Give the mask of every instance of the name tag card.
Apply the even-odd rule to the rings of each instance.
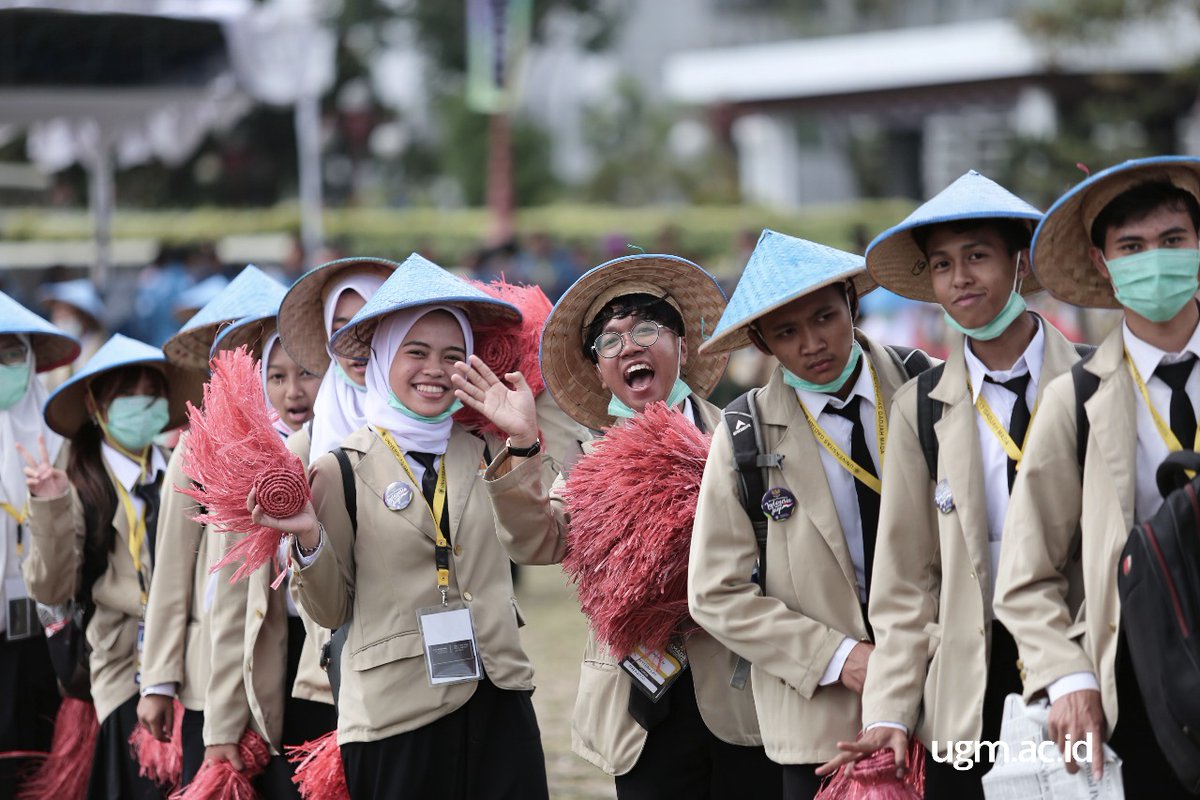
[[[7,608],[7,622],[6,637],[8,641],[17,641],[30,638],[42,632],[35,602],[29,598],[23,579],[19,577],[13,577],[4,580],[4,591]]]
[[[682,674],[687,665],[686,651],[680,644],[672,642],[665,652],[646,649],[640,646],[632,653],[620,662],[620,666],[631,678],[633,683],[653,702],[657,702]]]
[[[431,686],[481,680],[482,673],[470,609],[458,603],[452,603],[447,606],[437,606],[419,609],[416,614],[424,648],[428,676]]]

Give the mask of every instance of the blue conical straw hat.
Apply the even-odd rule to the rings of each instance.
[[[286,291],[286,287],[250,264],[197,313],[174,335],[164,344],[163,351],[172,362],[185,368],[206,369],[212,344],[220,328],[243,317],[274,314]]]
[[[1043,218],[1041,211],[976,171],[970,170],[915,210],[903,221],[878,235],[867,249],[866,262],[869,273],[878,284],[901,296],[917,300],[936,303],[926,259],[913,236],[914,229],[936,224],[969,220],[1006,219],[1025,221],[1031,227]],[[1042,288],[1032,275],[1025,278],[1021,285],[1021,295],[1031,295]]]
[[[866,273],[863,257],[765,228],[761,235],[732,296],[711,337],[699,347],[703,354],[728,352],[750,345],[749,326],[763,316],[818,289],[841,282],[852,281],[860,298],[876,286]]]
[[[39,299],[44,305],[53,302],[60,302],[71,306],[87,315],[96,326],[103,326],[104,307],[92,281],[84,278],[48,284],[39,291]]]
[[[219,351],[234,350],[244,345],[254,358],[261,358],[263,343],[277,331],[277,314],[263,316],[245,317],[222,329],[214,341],[209,358],[215,357]]]
[[[0,334],[21,334],[29,336],[34,355],[36,372],[43,372],[72,363],[80,355],[81,347],[78,341],[57,328],[4,293],[0,293]]]
[[[181,324],[190,319],[229,285],[230,281],[222,274],[214,274],[195,284],[179,294],[172,306],[172,313]]]
[[[48,425],[58,433],[68,438],[74,436],[88,419],[85,398],[91,384],[98,376],[125,367],[143,365],[159,370],[166,377],[170,415],[168,429],[181,426],[186,420],[186,402],[200,404],[207,373],[202,371],[185,369],[169,363],[160,349],[117,333],[109,339],[82,367],[79,371],[55,390],[46,401],[44,416]]]

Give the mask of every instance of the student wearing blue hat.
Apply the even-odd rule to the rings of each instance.
[[[471,355],[474,324],[520,322],[519,312],[413,253],[329,343],[333,354],[366,359],[366,425],[342,441],[340,447],[313,460],[310,471],[313,500],[298,516],[282,520],[269,518],[249,499],[256,520],[294,535],[291,582],[301,604],[317,623],[334,630],[352,619],[340,658],[338,738],[351,797],[544,798],[547,794],[544,759],[531,698],[533,670],[517,634],[520,622],[509,570],[480,474],[487,452],[500,452],[500,441],[474,435],[449,418],[457,406],[450,380],[453,364]]]
[[[160,797],[162,790],[140,775],[127,744],[136,724],[136,708],[140,683],[144,613],[153,576],[159,494],[167,458],[152,440],[164,430],[184,423],[186,401],[199,402],[201,383],[197,376],[169,365],[159,349],[117,334],[106,343],[83,368],[48,399],[43,413],[49,427],[71,443],[66,470],[54,466],[43,440],[34,452],[22,447],[30,499],[30,547],[22,569],[31,594],[39,602],[54,606],[74,599],[85,608],[86,637],[90,645],[90,689],[100,726],[89,785],[90,797]]]
[[[39,298],[52,325],[80,341],[81,351],[77,364],[86,362],[107,339],[103,303],[91,280],[84,278],[51,284],[39,290]],[[51,392],[72,375],[72,364],[45,373],[42,379]]]
[[[22,562],[28,549],[29,529],[25,463],[17,448],[18,444],[36,452],[39,440],[45,442],[48,459],[60,463],[61,438],[47,426],[40,411],[48,393],[36,376],[75,359],[80,349],[77,341],[0,292],[0,394],[0,579],[0,689],[7,699],[0,706],[0,751],[48,752],[59,694],[42,626],[22,576]],[[20,759],[0,758],[0,798],[10,798],[16,793],[18,772],[23,765]]]
[[[206,534],[207,529],[192,519],[198,508],[193,500],[176,489],[193,487],[182,466],[187,444],[184,433],[171,456],[166,473],[158,526],[156,572],[159,579],[152,584],[147,610],[141,698],[137,708],[139,723],[162,742],[171,736],[176,698],[182,706],[182,783],[187,786],[204,761],[205,693],[211,670],[211,656],[208,605],[215,582],[208,569],[220,555],[220,536]],[[164,352],[172,365],[193,371],[199,380],[206,379],[210,352],[218,333],[239,319],[269,317],[275,313],[286,288],[250,264],[164,344]]]
[[[998,741],[1005,697],[1022,689],[1016,650],[1010,634],[992,615],[991,600],[1005,513],[1030,418],[1047,384],[1079,359],[1075,347],[1044,318],[1026,310],[1024,298],[1041,288],[1029,270],[1029,241],[1042,212],[973,170],[933,197],[899,224],[879,235],[867,250],[867,269],[878,283],[901,296],[942,305],[946,324],[959,334],[947,362],[901,389],[893,402],[888,442],[889,460],[906,468],[888,470],[884,477],[876,555],[876,589],[870,609],[877,642],[863,696],[863,720],[867,733],[824,768],[828,771],[889,745],[903,767],[910,733],[925,743]],[[983,798],[981,777],[992,765],[957,755],[947,761],[943,752],[940,760],[926,759],[927,798]]]
[[[545,385],[563,410],[583,426],[595,430],[617,425],[658,401],[676,408],[701,431],[713,431],[720,419],[720,410],[705,400],[724,372],[726,355],[697,355],[692,348],[724,310],[726,297],[712,276],[695,264],[677,256],[648,254],[617,258],[588,271],[563,294],[544,325],[540,359]],[[572,726],[572,749],[579,755],[614,777],[617,798],[778,796],[781,784],[780,769],[764,755],[751,689],[731,687],[737,657],[707,633],[700,630],[679,641],[687,666],[661,697],[649,699],[590,627]],[[543,421],[523,375],[507,387],[476,357],[453,379],[461,399],[511,435],[484,475],[502,540],[511,557],[520,564],[558,564],[566,557],[570,521],[563,499],[569,467],[547,479],[537,458]],[[593,452],[594,442],[583,442],[584,452]]]
[[[1190,798],[1169,764],[1150,726],[1146,700],[1135,676],[1117,585],[1122,550],[1132,526],[1153,516],[1164,502],[1154,479],[1157,468],[1172,451],[1197,448],[1196,408],[1200,403],[1200,375],[1194,366],[1200,353],[1200,314],[1195,297],[1200,263],[1200,158],[1171,156],[1128,161],[1090,177],[1058,199],[1038,227],[1033,244],[1034,269],[1043,286],[1060,299],[1080,306],[1120,308],[1125,318],[1073,375],[1058,378],[1047,388],[1028,441],[1007,515],[995,593],[995,616],[1011,630],[1024,663],[1024,695],[1028,701],[1045,693],[1050,702],[1048,729],[1056,744],[1092,737],[1092,772],[1101,773],[1100,742],[1106,740],[1121,760],[1126,798]],[[1077,396],[1076,387],[1089,385],[1090,397]],[[1081,560],[1079,571],[1070,569],[1072,557]],[[1069,760],[1067,770],[1088,768]],[[1078,613],[1071,600],[1083,596]]]
[[[752,665],[753,689],[767,755],[783,767],[785,798],[812,798],[819,786],[815,766],[835,755],[837,739],[852,739],[859,729],[861,693],[871,649],[871,624],[867,616],[887,423],[885,410],[896,390],[929,360],[919,351],[904,352],[875,342],[854,327],[858,298],[874,287],[862,257],[766,229],[761,236],[733,296],[710,338],[698,347],[701,354],[725,352],[751,343],[781,362],[766,386],[749,394],[746,408],[730,424],[731,406],[714,436],[700,491],[689,569],[689,606],[694,620]],[[761,476],[766,492],[745,498],[735,455],[743,441],[758,442],[748,471]],[[766,520],[762,555],[754,523]]]

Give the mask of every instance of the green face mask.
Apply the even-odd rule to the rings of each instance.
[[[131,452],[140,452],[150,445],[154,438],[163,431],[169,420],[169,411],[168,402],[165,398],[142,395],[116,397],[107,408],[107,421],[101,426],[115,442]]]
[[[421,415],[413,411],[400,401],[394,392],[389,392],[388,405],[410,418],[422,422],[431,424],[436,423],[443,422],[462,407],[462,402],[457,399],[444,411],[437,415],[431,416]]]
[[[31,373],[30,363],[26,362],[21,364],[7,365],[0,365],[0,410],[6,410],[12,408],[24,395],[27,390]]]
[[[673,408],[694,392],[682,379],[677,378],[666,401],[668,407]],[[636,413],[613,393],[608,408],[608,413],[612,416],[619,418],[633,418]]]
[[[784,382],[791,387],[807,391],[822,393],[831,393],[839,391],[845,384],[856,369],[863,354],[862,349],[858,342],[853,341],[850,354],[846,365],[838,377],[824,384],[816,384],[801,378],[783,367]]]
[[[972,339],[980,341],[989,341],[1001,335],[1027,308],[1024,298],[1017,291],[1011,291],[1007,303],[998,315],[990,322],[983,326],[976,328],[967,328],[961,325],[950,316],[948,312],[944,312],[944,319],[946,324],[953,329]]]
[[[336,377],[356,391],[360,393],[364,393],[368,390],[365,385],[361,385],[353,381],[342,368],[340,364],[335,361],[333,365]]]
[[[1165,322],[1178,314],[1195,295],[1200,284],[1197,273],[1200,268],[1200,250],[1188,249],[1162,248],[1105,261],[1117,300],[1125,307],[1152,322]]]

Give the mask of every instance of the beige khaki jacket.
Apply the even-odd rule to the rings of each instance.
[[[366,426],[345,439],[342,444],[354,468],[358,524],[356,535],[346,509],[340,466],[332,453],[319,456],[309,468],[314,504],[324,530],[324,541],[314,560],[301,570],[293,552],[293,585],[304,608],[317,624],[334,630],[353,616],[342,656],[338,742],[374,741],[425,726],[464,705],[475,691],[476,683],[430,686],[416,616],[417,609],[439,606],[442,600],[436,584],[435,533],[432,517],[418,487],[412,487],[413,499],[406,508],[393,512],[383,502],[385,491],[392,482],[409,482],[406,473],[386,444]],[[519,641],[520,612],[513,592],[509,562],[497,538],[491,506],[482,484],[484,441],[455,424],[447,446],[447,505],[452,546],[449,601],[462,602],[471,609],[479,653],[488,678],[500,689],[533,690],[533,668]],[[491,452],[500,452],[499,442],[491,440]]]
[[[789,519],[768,523],[766,597],[751,579],[758,557],[757,543],[741,499],[729,432],[723,421],[715,432],[702,483],[692,542],[689,575],[689,605],[694,619],[728,648],[752,662],[754,697],[766,755],[779,764],[808,764],[826,761],[838,753],[836,741],[854,740],[861,726],[860,696],[839,683],[819,687],[821,676],[844,637],[866,641],[869,637],[862,616],[854,568],[819,456],[821,446],[808,426],[795,390],[785,384],[779,368],[757,396],[759,420],[767,452],[783,455],[781,466],[768,471],[767,487],[786,487],[796,498],[796,506]],[[856,336],[876,370],[885,407],[907,377],[882,347],[860,333]],[[884,462],[894,465],[890,451]]]
[[[107,568],[91,588],[95,610],[86,630],[86,639],[91,648],[89,664],[92,696],[98,719],[102,722],[120,705],[138,694],[135,659],[138,626],[142,616],[140,585],[128,547],[129,525],[119,500],[112,520],[116,533],[114,550],[109,553]],[[84,511],[78,494],[73,486],[59,497],[30,497],[30,549],[23,563],[23,575],[31,596],[38,602],[49,605],[63,604],[74,597],[81,584],[85,533]],[[149,569],[153,568],[148,543],[144,542],[140,558]]]
[[[647,739],[647,733],[628,712],[631,680],[589,628],[572,723],[572,750],[609,774],[626,774],[636,765]],[[505,449],[493,462],[485,476],[497,519],[499,537],[513,560],[522,564],[558,564],[565,555],[569,521],[562,494],[566,482],[562,475],[555,476],[551,490],[546,491],[547,476],[531,459],[512,469]],[[735,690],[728,684],[738,658],[708,634],[701,630],[687,640],[686,648],[693,675],[697,703],[706,726],[720,739],[739,746],[761,744],[751,689]],[[719,409],[695,396],[691,397],[706,431],[713,432],[722,417]],[[584,443],[584,452],[592,452],[594,443]]]
[[[178,698],[185,708],[198,711],[205,709],[205,693],[210,667],[210,639],[207,606],[211,601],[210,587],[215,588],[215,576],[210,576],[209,569],[219,557],[220,536],[190,518],[201,511],[195,500],[176,490],[196,485],[182,470],[188,435],[184,433],[170,459],[164,476],[156,541],[156,564],[147,607],[143,656],[142,687],[173,683],[178,685]]]
[[[991,563],[983,469],[975,406],[968,390],[963,340],[959,339],[929,397],[944,404],[941,419],[933,426],[938,442],[937,481],[948,481],[955,508],[944,514],[933,501],[935,483],[929,476],[918,433],[917,382],[912,380],[897,392],[889,416],[889,429],[869,614],[877,645],[871,657],[863,697],[863,727],[882,720],[903,723],[924,742],[975,741],[981,736],[983,699],[989,661],[991,622]],[[1074,347],[1059,331],[1043,319],[1043,364],[1038,383],[1038,407],[1049,383],[1079,359]]]
[[[1025,699],[1031,699],[1060,677],[1076,672],[1092,672],[1098,677],[1109,735],[1118,719],[1115,667],[1120,612],[1117,585],[1118,562],[1134,519],[1136,474],[1136,405],[1139,393],[1125,364],[1122,330],[1120,325],[1101,344],[1084,368],[1101,379],[1098,388],[1085,405],[1090,429],[1082,480],[1078,466],[1074,383],[1070,375],[1063,375],[1048,385],[1033,424],[1006,516],[995,598],[995,614],[1014,636],[1023,663]],[[1071,569],[1076,550],[1081,552],[1082,572]],[[1072,599],[1082,591],[1082,606],[1072,614]]]

